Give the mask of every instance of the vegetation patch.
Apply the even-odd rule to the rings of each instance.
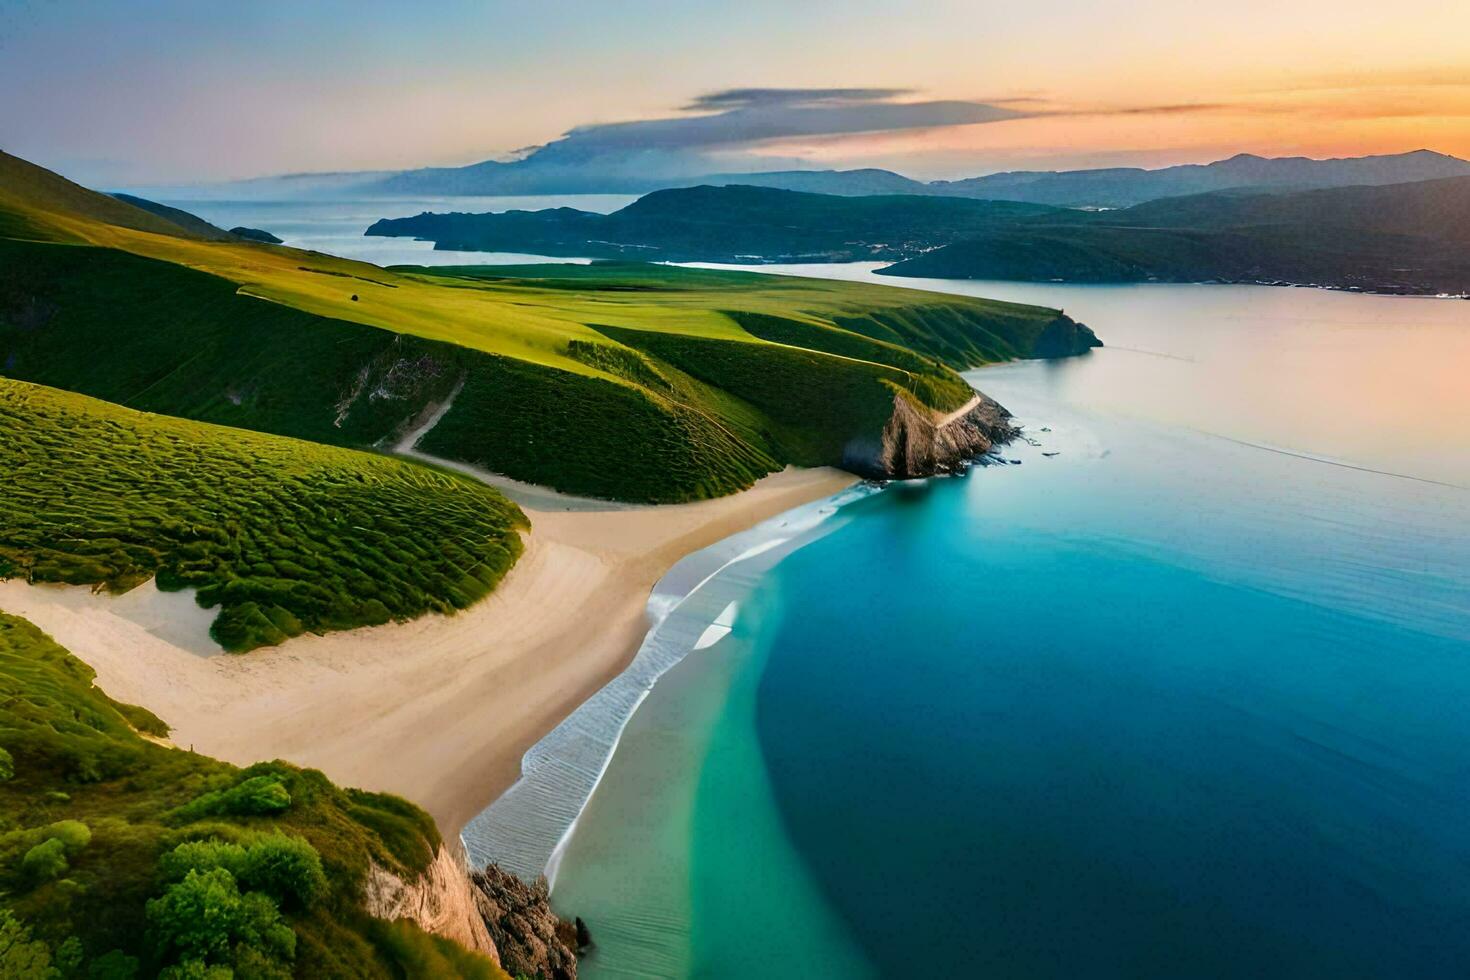
[[[228,977],[505,977],[490,960],[423,932],[409,922],[383,923],[363,911],[362,890],[373,863],[409,880],[425,871],[442,842],[431,818],[406,800],[336,787],[319,772],[275,761],[243,769],[141,738],[120,706],[93,685],[94,672],[26,620],[0,613],[0,743],[10,774],[0,782],[0,976],[34,978]]]
[[[788,463],[841,465],[848,437],[877,438],[876,406],[891,406],[891,388],[908,392],[923,407],[948,412],[970,396],[954,370],[1011,357],[1076,353],[1091,336],[1055,311],[873,285],[624,262],[577,266],[390,268],[236,240],[206,241],[156,214],[76,186],[53,174],[0,154],[0,375],[86,394],[141,410],[351,447],[390,445],[457,389],[461,394],[421,446],[427,451],[575,493],[639,501],[681,501],[727,494]],[[288,635],[297,625],[263,607],[245,632]],[[843,421],[835,411],[855,404],[861,412]]]
[[[199,604],[220,609],[210,632],[226,650],[246,650],[308,631],[322,632],[463,609],[489,592],[518,558],[525,518],[499,493],[475,481],[391,458],[125,410],[90,398],[0,379],[0,470],[7,474],[6,494],[0,495],[0,575],[124,591],[156,575],[160,589],[196,588]]]

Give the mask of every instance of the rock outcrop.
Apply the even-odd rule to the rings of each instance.
[[[390,920],[405,918],[413,920],[424,930],[450,939],[500,962],[501,958],[480,910],[479,890],[472,886],[470,877],[462,863],[442,845],[424,875],[413,881],[405,881],[377,864],[371,866],[365,890],[364,906],[371,915]]]
[[[909,479],[959,471],[996,445],[1013,439],[1021,431],[1011,423],[1010,413],[990,398],[978,392],[965,407],[947,415],[940,415],[916,403],[904,393],[895,393],[893,411],[878,439],[855,439],[845,448],[843,468],[873,479]]]
[[[581,920],[572,922],[559,918],[551,909],[548,890],[544,878],[532,886],[492,864],[483,870],[471,873],[479,911],[500,954],[501,965],[511,975],[537,977],[543,980],[575,980],[577,973],[577,951],[591,944]]]

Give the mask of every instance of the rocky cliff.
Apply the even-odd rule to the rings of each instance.
[[[365,890],[364,907],[369,913],[383,919],[413,919],[423,930],[451,939],[472,950],[483,953],[501,963],[501,958],[479,909],[478,894],[461,862],[442,845],[433,862],[421,877],[413,881],[406,881],[377,865],[371,866]]]
[[[1010,422],[1010,413],[990,398],[978,392],[965,407],[947,415],[940,415],[916,403],[903,392],[894,395],[893,411],[878,439],[858,438],[849,443],[844,453],[843,468],[873,479],[910,479],[960,470],[998,444],[1006,442],[1018,435],[1020,430]]]
[[[580,919],[574,923],[560,918],[552,911],[544,877],[533,886],[494,865],[471,874],[478,910],[499,952],[503,968],[513,976],[539,977],[543,980],[577,980],[577,951],[590,946],[590,937]]]

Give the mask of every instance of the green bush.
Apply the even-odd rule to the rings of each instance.
[[[49,838],[30,848],[22,858],[21,869],[26,878],[34,885],[55,879],[64,873],[68,867],[65,844],[59,839]]]
[[[51,824],[44,830],[48,838],[61,841],[67,853],[72,854],[87,846],[91,842],[92,835],[89,827],[83,822],[76,820],[62,820]]]
[[[245,845],[217,840],[185,841],[159,859],[160,876],[169,881],[181,880],[191,871],[204,871],[221,868],[229,872],[245,890],[265,892],[278,902],[292,903],[301,908],[310,906],[327,892],[328,887],[319,853],[302,838],[276,833],[257,837]]]
[[[174,821],[182,823],[219,815],[248,816],[280,813],[291,806],[291,796],[278,777],[271,775],[248,776],[237,784],[226,789],[207,792],[179,808],[173,815]]]
[[[10,753],[2,747],[0,747],[0,781],[5,781],[15,776],[14,760]]]
[[[288,962],[295,958],[296,936],[282,919],[274,901],[260,892],[241,893],[233,875],[219,867],[206,870],[190,870],[182,880],[167,887],[162,897],[147,901],[147,913],[159,951],[168,959],[177,963],[183,976],[198,975],[198,970],[217,966],[248,967],[248,975],[290,977]]]
[[[0,976],[9,980],[46,980],[54,975],[51,950],[45,942],[33,939],[31,930],[6,909],[0,906]]]

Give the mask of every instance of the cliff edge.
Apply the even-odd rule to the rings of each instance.
[[[860,438],[852,440],[844,451],[843,468],[871,479],[911,479],[962,470],[973,460],[1017,436],[1021,429],[1011,423],[1011,414],[991,398],[978,392],[965,406],[952,413],[941,415],[915,402],[905,392],[895,392],[892,412],[878,439]]]

